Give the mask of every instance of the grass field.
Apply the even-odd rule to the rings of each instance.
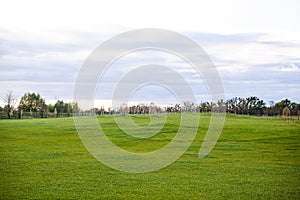
[[[294,199],[300,199],[300,121],[288,123],[278,118],[271,118],[228,115],[220,139],[208,157],[200,160],[198,153],[210,119],[208,114],[202,114],[198,133],[191,146],[182,157],[172,164],[160,170],[148,173],[132,174],[111,169],[92,157],[82,144],[78,135],[72,118],[8,120],[0,120],[0,154],[1,158],[0,169],[0,199],[7,199],[80,199],[84,198],[105,199],[138,199],[142,198],[155,199]],[[167,144],[173,137],[178,127],[179,115],[173,114],[168,117],[167,123],[160,133],[148,139],[133,139],[120,131],[111,116],[100,117],[99,122],[111,140],[117,145],[125,149],[135,152],[144,152],[158,149]],[[149,123],[149,119],[144,116],[131,118],[141,125]]]

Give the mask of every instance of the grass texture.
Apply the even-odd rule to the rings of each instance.
[[[207,157],[200,159],[198,153],[207,130],[210,118],[210,114],[201,114],[200,123],[198,133],[189,149],[177,161],[162,169],[148,173],[134,174],[117,171],[106,166],[91,156],[82,143],[78,135],[72,118],[7,120],[0,120],[0,199],[6,199],[145,199],[300,199],[300,122],[287,122],[279,118],[227,115],[225,125],[217,144]],[[170,142],[175,135],[180,122],[180,114],[170,114],[164,127],[158,134],[146,139],[135,139],[124,133],[119,129],[112,116],[106,116],[98,117],[101,127],[113,143],[126,150],[134,152],[150,152],[162,147]],[[132,120],[141,126],[149,124],[149,118],[145,116],[131,116]]]

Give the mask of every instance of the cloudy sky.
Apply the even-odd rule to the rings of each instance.
[[[146,1],[134,1],[130,0],[122,1],[55,1],[16,1],[1,1],[0,14],[0,94],[2,98],[10,89],[19,98],[26,92],[39,92],[49,103],[59,99],[69,101],[73,99],[73,90],[77,75],[84,62],[93,50],[106,40],[125,31],[141,28],[159,28],[173,30],[186,36],[198,43],[206,52],[217,68],[223,81],[226,99],[236,96],[245,97],[252,95],[258,96],[267,102],[271,100],[278,101],[286,97],[293,101],[300,102],[300,8],[300,1],[258,1],[162,1],[158,0]],[[155,64],[171,65],[183,71],[184,77],[193,83],[193,74],[184,73],[190,66],[183,65],[179,59],[160,52],[139,52],[120,59],[115,65],[128,69],[132,66],[132,62],[142,64]],[[145,88],[144,92],[151,92],[152,98],[159,102],[159,98],[168,93],[157,86]],[[98,87],[96,96],[99,105],[104,104],[110,97],[106,88]],[[205,85],[194,86],[199,101],[205,100]],[[116,74],[122,75],[122,70],[112,71],[108,78],[102,80],[118,81]],[[141,89],[135,96],[137,101],[145,95]]]

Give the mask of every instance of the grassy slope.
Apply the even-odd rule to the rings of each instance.
[[[82,144],[76,132],[72,118],[48,119],[0,120],[0,197],[12,199],[19,198],[111,198],[138,198],[142,196],[148,198],[161,198],[222,199],[226,198],[235,199],[300,199],[300,123],[287,123],[280,119],[268,119],[261,117],[235,116],[231,115],[227,116],[226,122],[220,139],[214,149],[206,159],[199,159],[197,155],[209,121],[209,115],[203,115],[197,136],[189,149],[179,160],[167,167],[155,172],[140,174],[130,174],[121,172],[108,168],[92,157]],[[125,149],[133,151],[151,151],[164,145],[174,136],[173,132],[177,130],[179,117],[172,115],[168,120],[168,124],[159,135],[147,140],[133,140],[118,130],[111,117],[104,117],[99,119],[104,130],[108,132],[112,141]],[[149,120],[143,117],[134,120],[141,124],[145,124]]]

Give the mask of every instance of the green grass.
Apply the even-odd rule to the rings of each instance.
[[[193,143],[180,159],[163,169],[149,173],[135,174],[126,173],[114,170],[102,164],[91,156],[80,141],[72,118],[46,119],[0,120],[0,199],[7,199],[91,199],[139,199],[143,198],[152,199],[288,199],[300,199],[300,121],[287,123],[283,119],[258,117],[228,115],[219,141],[207,158],[202,159],[198,158],[198,153],[209,123],[209,115],[202,114],[198,133]],[[99,122],[113,143],[125,149],[135,152],[146,152],[161,148],[169,142],[178,128],[179,115],[170,115],[165,126],[159,134],[147,139],[133,139],[119,130],[112,117],[108,116],[99,118]],[[133,121],[143,126],[150,122],[146,116],[136,117],[132,116]]]

